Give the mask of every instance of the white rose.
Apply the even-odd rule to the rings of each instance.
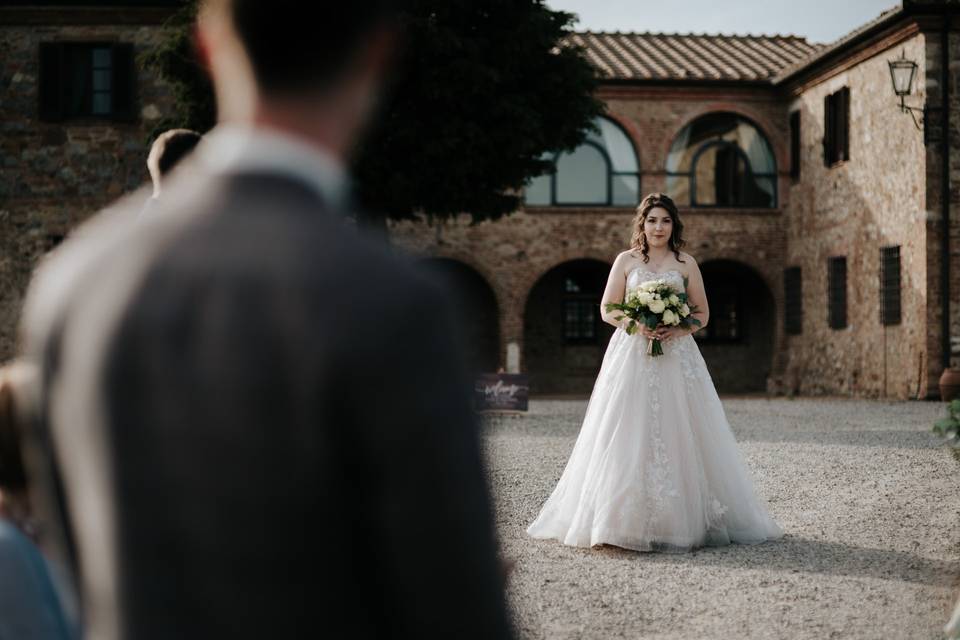
[[[638,294],[638,300],[640,304],[647,305],[653,300],[652,295],[648,292],[642,292]]]
[[[685,302],[680,308],[680,316],[682,317],[686,317],[690,314],[690,310],[688,305]]]
[[[658,314],[664,312],[666,305],[663,301],[658,299],[653,299],[649,304],[650,311]]]
[[[669,297],[669,302],[673,305],[678,305],[679,303],[679,299],[677,295],[673,294],[672,293]]]
[[[679,322],[679,318],[672,310],[668,309],[663,312],[662,323],[669,325],[673,325]]]

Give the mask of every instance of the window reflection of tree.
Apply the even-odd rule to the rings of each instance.
[[[589,133],[584,143],[571,152],[558,154],[545,154],[542,159],[550,161],[554,167],[552,172],[533,178],[526,186],[524,196],[527,206],[634,206],[639,202],[640,184],[639,165],[635,149],[630,139],[620,126],[607,118],[598,118],[595,122],[596,130]]]
[[[732,113],[714,113],[702,117],[685,127],[678,135],[670,149],[667,162],[667,192],[680,204],[691,206],[755,207],[764,208],[776,206],[776,166],[770,145],[756,127],[746,119]]]

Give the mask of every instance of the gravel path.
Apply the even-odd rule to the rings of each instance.
[[[508,591],[520,638],[792,639],[862,638],[867,639],[938,639],[960,591],[960,467],[928,428],[943,410],[939,403],[894,403],[838,399],[731,399],[723,400],[728,417],[759,488],[786,534],[783,540],[759,545],[704,549],[688,554],[643,554],[614,549],[586,550],[528,538],[524,531],[556,483],[570,453],[586,407],[585,400],[533,400],[528,415],[487,417],[485,439],[503,553],[516,561]]]

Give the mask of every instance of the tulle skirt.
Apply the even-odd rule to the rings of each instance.
[[[696,342],[690,335],[665,344],[663,356],[653,357],[646,355],[647,339],[618,329],[610,340],[576,444],[558,484],[527,531],[533,538],[556,539],[567,545],[586,547],[605,544],[641,551],[686,551],[694,548],[739,543],[757,543],[781,537],[783,532],[770,516],[765,502],[758,496]]]

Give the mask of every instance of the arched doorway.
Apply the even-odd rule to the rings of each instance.
[[[725,260],[716,260],[703,263],[701,268],[710,311],[710,319],[707,327],[695,335],[717,389],[720,393],[744,393],[765,391],[767,379],[771,371],[775,334],[775,302],[769,288],[756,271],[740,262]]]
[[[586,394],[591,391],[606,347],[614,328],[600,320],[600,303],[610,266],[598,260],[580,259],[563,263],[546,272],[532,288],[527,299],[524,316],[524,369],[529,374],[531,392],[543,394]]]
[[[471,267],[456,260],[444,258],[430,258],[420,261],[427,271],[433,273],[450,294],[456,314],[456,320],[461,329],[461,334],[464,340],[468,362],[472,373],[487,372],[495,372],[500,365],[499,313],[495,293],[485,279]]]

